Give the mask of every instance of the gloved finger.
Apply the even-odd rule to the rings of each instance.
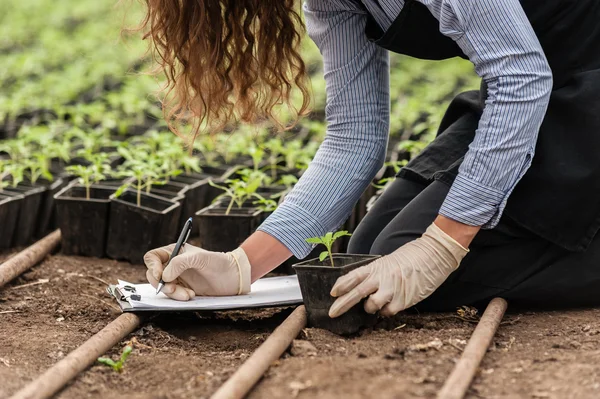
[[[329,317],[333,318],[338,317],[354,306],[367,296],[377,291],[378,287],[378,283],[373,279],[367,279],[351,290],[337,299],[329,309]]]
[[[165,283],[161,291],[163,293],[169,297],[176,300],[182,301],[186,301],[191,299],[195,297],[195,292],[189,288],[187,288],[181,285],[172,282],[170,283]],[[155,279],[151,271],[147,270],[146,276],[151,285],[156,289],[158,285],[158,280]]]
[[[367,313],[374,314],[388,304],[392,300],[393,296],[393,291],[380,286],[378,290],[373,294],[365,301],[364,308]]]
[[[347,293],[358,285],[362,282],[370,275],[371,265],[367,265],[356,269],[352,271],[345,275],[338,278],[331,290],[330,295],[334,297],[338,297],[343,295]]]
[[[160,280],[164,267],[164,265],[168,260],[174,248],[175,244],[172,244],[167,246],[154,249],[149,251],[145,254],[143,259],[145,264],[149,270],[151,270],[153,275],[157,281]]]
[[[163,281],[167,282],[171,282],[177,279],[184,271],[189,269],[193,267],[193,264],[189,258],[189,256],[181,255],[173,258],[169,264],[165,267],[162,274]],[[198,256],[196,253],[192,255]]]
[[[389,317],[393,316],[399,312],[406,309],[407,307],[404,301],[395,300],[397,301],[393,300],[383,307],[381,309],[379,313],[380,315],[385,317]]]

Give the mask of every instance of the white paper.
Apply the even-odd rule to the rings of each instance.
[[[131,311],[140,310],[170,310],[174,311],[187,310],[222,310],[297,304],[303,302],[298,282],[296,275],[288,276],[265,278],[260,279],[251,285],[251,293],[246,295],[232,296],[198,296],[189,301],[179,301],[171,299],[162,293],[156,295],[156,289],[149,284],[132,284],[119,279],[119,289],[126,285],[135,287],[137,294],[141,295],[141,300],[137,301],[129,299],[126,300],[131,306]]]

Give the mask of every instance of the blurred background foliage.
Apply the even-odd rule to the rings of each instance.
[[[140,72],[150,67],[150,60],[145,57],[146,43],[142,41],[139,34],[122,34],[122,27],[135,25],[143,15],[143,5],[136,1],[95,0],[63,1],[39,0],[2,0],[0,4],[0,114],[0,136],[13,137],[25,126],[51,126],[57,123],[66,124],[84,131],[101,128],[120,134],[129,134],[146,129],[166,129],[158,102],[154,94],[158,86],[154,78]],[[422,61],[392,54],[391,63],[391,147],[407,147],[405,140],[425,143],[433,138],[447,104],[457,92],[478,87],[478,80],[470,63],[457,59],[440,62]],[[325,87],[320,54],[308,37],[303,44],[303,53],[311,73],[314,98],[313,115],[300,123],[315,134],[317,140],[322,139],[326,127],[323,121],[325,102]]]

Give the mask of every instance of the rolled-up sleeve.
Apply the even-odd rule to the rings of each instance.
[[[537,37],[519,1],[513,0],[421,0],[439,20],[441,32],[455,40],[474,65],[477,73],[487,84],[487,101],[474,140],[471,144],[452,186],[440,210],[440,214],[466,224],[491,228],[497,224],[510,194],[531,164],[540,127],[546,112],[552,86],[552,73]]]
[[[366,14],[354,2],[341,0],[323,1],[314,0],[305,2],[304,9],[308,33],[323,55],[327,99],[326,112],[327,134],[315,157],[302,177],[275,212],[258,229],[278,239],[299,259],[311,253],[312,245],[306,243],[306,238],[322,235],[339,227],[349,215],[353,207],[384,162],[389,128],[389,64],[387,51],[368,41],[365,34]]]

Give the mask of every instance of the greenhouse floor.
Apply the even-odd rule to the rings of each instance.
[[[456,314],[401,314],[353,337],[343,338],[320,329],[306,328],[282,359],[275,363],[248,397],[253,398],[433,398],[451,370],[474,327],[475,323]],[[132,341],[134,350],[120,374],[98,363],[83,373],[56,397],[64,398],[124,397],[133,398],[198,398],[210,396],[263,341],[274,328],[290,313],[291,309],[274,309],[213,313],[168,314],[152,318],[125,340]],[[0,290],[0,398],[11,395],[117,317],[120,311],[105,291],[105,282],[113,283],[117,277],[136,282],[144,281],[145,267],[111,260],[55,255]],[[476,398],[598,398],[600,392],[600,309],[552,312],[510,312],[511,305],[467,397]],[[121,344],[107,353],[114,358],[119,355]]]

